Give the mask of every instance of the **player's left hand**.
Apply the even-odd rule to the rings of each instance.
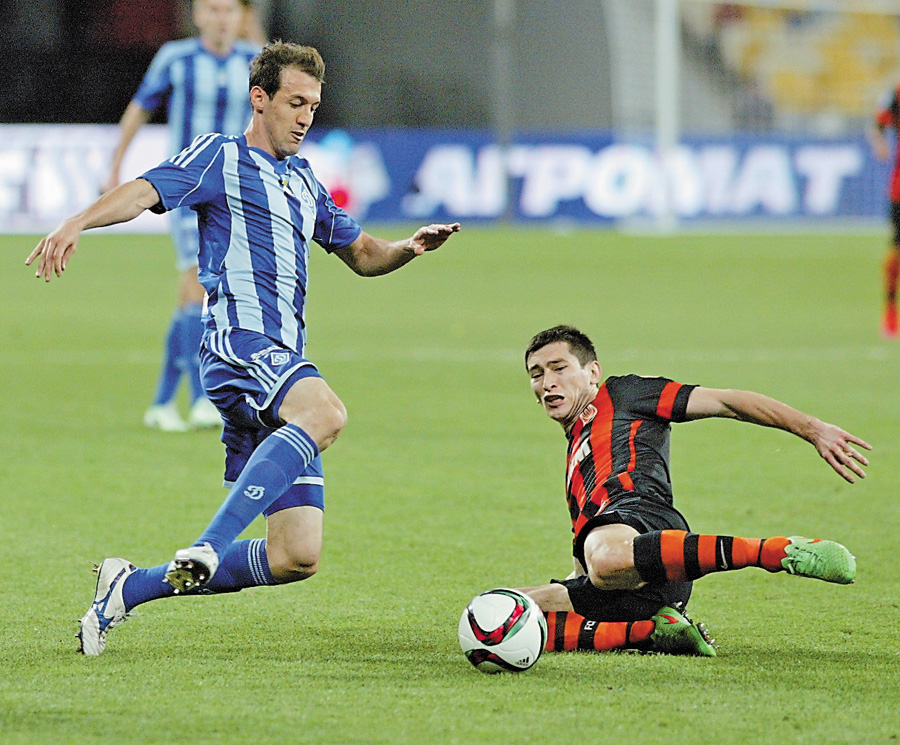
[[[862,467],[870,465],[867,459],[852,445],[856,445],[867,450],[872,450],[872,445],[832,424],[820,422],[815,434],[813,443],[819,453],[840,476],[850,483],[855,483],[854,474],[860,478],[865,478],[866,474]]]
[[[419,228],[410,240],[410,249],[417,257],[428,251],[434,250],[438,248],[454,233],[459,231],[461,227],[459,222],[451,224],[434,224]]]

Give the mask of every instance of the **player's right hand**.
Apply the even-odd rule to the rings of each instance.
[[[49,282],[54,274],[59,277],[66,268],[69,259],[77,248],[80,231],[68,221],[62,224],[53,232],[41,240],[26,260],[26,265],[31,265],[37,257],[41,257],[35,276]]]

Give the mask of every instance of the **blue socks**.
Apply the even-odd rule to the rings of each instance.
[[[225,550],[256,517],[261,514],[281,496],[319,453],[316,443],[304,430],[294,424],[286,424],[269,435],[253,452],[216,515],[194,545],[201,545],[207,541],[221,558]]]
[[[218,570],[202,592],[216,594],[236,592],[247,587],[278,584],[270,572],[265,547],[266,543],[264,539],[252,539],[233,542],[222,558]],[[169,566],[169,562],[155,567],[137,570],[126,578],[123,588],[123,598],[127,612],[145,602],[174,595],[174,588],[162,580]]]
[[[185,307],[182,311],[181,331],[182,341],[181,370],[189,379],[191,390],[191,399],[192,403],[205,396],[199,373],[199,354],[203,335],[202,304],[192,304]]]
[[[180,346],[181,312],[179,309],[172,318],[166,337],[163,364],[154,399],[154,405],[165,405],[173,399],[176,393],[181,373],[177,363],[180,352]]]
[[[176,311],[171,320],[166,339],[163,364],[154,400],[154,405],[163,405],[169,403],[175,396],[182,373],[188,376],[191,387],[191,400],[194,401],[204,394],[199,374],[199,351],[203,333],[202,306],[198,304],[192,304]]]

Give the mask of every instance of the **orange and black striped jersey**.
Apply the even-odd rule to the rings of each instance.
[[[875,115],[875,122],[880,129],[891,128],[896,131],[896,135],[900,138],[900,85],[896,85],[884,94],[879,103]],[[889,188],[890,202],[900,203],[900,146],[895,146],[894,153],[894,161]]]
[[[684,385],[665,378],[629,375],[607,378],[592,403],[588,405],[567,435],[569,445],[567,458],[566,489],[573,531],[577,535],[586,522],[606,508],[615,496],[631,493],[672,504],[672,491],[669,470],[670,421],[684,421],[689,394],[696,386]]]

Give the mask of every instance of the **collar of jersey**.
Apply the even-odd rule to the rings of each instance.
[[[248,145],[246,135],[242,134],[240,136],[241,144],[251,150],[262,155],[273,167],[277,174],[282,175],[288,171],[293,162],[293,155],[285,159],[280,160],[263,149]]]

